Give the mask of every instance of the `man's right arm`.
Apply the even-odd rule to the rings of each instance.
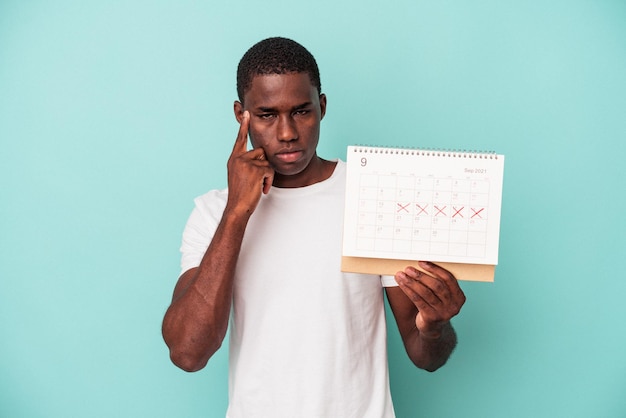
[[[174,364],[186,371],[196,371],[202,369],[221,345],[227,330],[232,300],[233,284],[236,267],[246,226],[260,199],[261,193],[268,193],[273,179],[273,171],[269,165],[261,148],[247,151],[247,138],[250,118],[247,111],[240,117],[240,127],[236,142],[228,162],[228,199],[220,222],[199,266],[188,270],[181,275],[175,288],[173,298],[163,320],[162,331],[164,339],[170,350],[170,357]]]
[[[173,363],[182,369],[190,372],[202,369],[221,345],[227,330],[231,305],[234,273],[247,221],[247,219],[225,212],[199,267],[188,270],[180,277],[174,291],[172,302],[164,317],[163,326],[163,337],[170,350],[170,357]]]

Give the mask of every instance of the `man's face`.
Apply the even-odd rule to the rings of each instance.
[[[320,122],[325,113],[326,99],[324,95],[319,95],[316,87],[312,86],[308,73],[291,73],[287,74],[257,75],[253,78],[250,89],[245,93],[243,105],[238,102],[235,103],[235,113],[240,121],[244,110],[250,111],[249,136],[254,148],[262,148],[268,161],[275,171],[275,182],[284,176],[294,176],[299,175],[306,177],[306,170],[316,153],[320,130]]]

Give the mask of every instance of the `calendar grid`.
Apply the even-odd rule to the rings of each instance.
[[[360,176],[357,233],[357,248],[361,250],[381,252],[392,252],[408,258],[415,254],[447,255],[461,257],[484,257],[486,252],[487,206],[489,199],[489,182],[485,180],[472,180],[465,178],[447,178],[388,175],[378,175],[364,174]]]

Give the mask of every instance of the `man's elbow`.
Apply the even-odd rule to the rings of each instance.
[[[181,332],[180,327],[175,326],[170,322],[164,321],[162,332],[163,339],[169,350],[169,355],[172,363],[181,369],[188,372],[195,372],[204,368],[210,359],[221,347],[225,332],[218,335],[211,334],[210,337],[202,338],[200,341],[184,332]]]
[[[428,372],[432,373],[440,369],[445,363],[440,363],[442,364],[433,364],[422,367],[422,369]]]
[[[436,371],[442,367],[447,361],[447,359],[443,361],[433,362],[426,362],[421,359],[411,359],[414,365],[418,368],[431,373]]]
[[[204,368],[208,362],[214,351],[209,355],[205,356],[201,356],[194,354],[170,348],[170,358],[173,364],[179,368],[187,372],[196,372]]]
[[[163,335],[166,345],[168,346],[170,359],[174,365],[187,372],[195,372],[204,368],[207,364],[209,360],[222,345],[222,339],[217,339],[205,341],[201,345],[196,341],[182,341],[178,338],[174,338],[164,331]]]

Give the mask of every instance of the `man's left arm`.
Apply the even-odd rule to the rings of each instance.
[[[426,262],[419,262],[419,267],[424,270],[427,274],[409,266],[403,271],[396,273],[395,279],[400,286],[386,288],[387,296],[405,346],[407,353],[412,361],[417,367],[430,371],[435,371],[446,363],[456,345],[456,334],[450,322],[451,318],[458,314],[465,301],[465,296],[456,279],[450,272],[434,264]]]

